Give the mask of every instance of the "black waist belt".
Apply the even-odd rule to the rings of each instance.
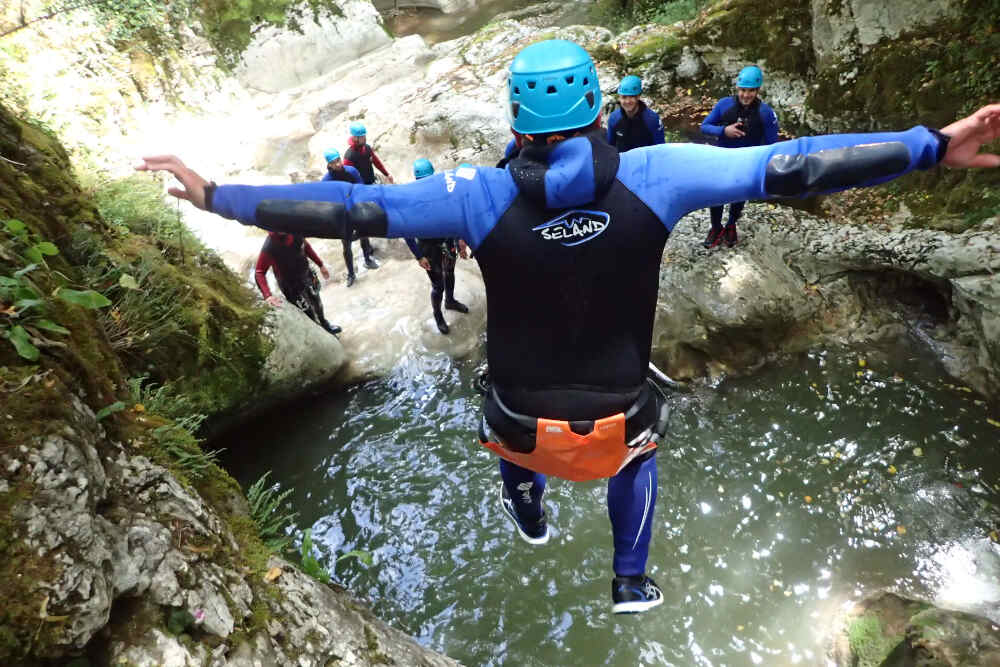
[[[538,418],[517,413],[507,407],[500,398],[495,387],[491,387],[487,396],[478,434],[482,442],[492,441],[487,434],[487,428],[492,429],[508,448],[518,453],[529,453],[534,450]],[[669,408],[664,396],[652,383],[647,381],[636,400],[625,412],[625,441],[629,447],[641,446],[651,441],[657,441],[665,435],[669,420]],[[572,431],[580,435],[588,435],[594,428],[595,420],[568,421]]]

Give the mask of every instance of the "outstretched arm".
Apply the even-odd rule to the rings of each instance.
[[[619,177],[671,228],[676,220],[690,211],[729,202],[776,197],[801,197],[878,184],[898,177],[915,169],[925,169],[939,163],[958,168],[1000,166],[1000,156],[978,152],[983,145],[1000,138],[1000,104],[990,105],[936,133],[921,126],[904,132],[831,135],[802,138],[766,146],[737,149],[726,149],[688,144],[646,148],[623,154]]]
[[[343,238],[347,228],[355,229],[360,236],[389,237],[463,237],[475,249],[518,194],[509,173],[500,169],[467,167],[448,171],[401,186],[353,185],[341,182],[320,182],[270,186],[215,186],[190,169],[176,156],[146,157],[137,169],[143,171],[169,171],[182,183],[182,188],[173,187],[168,190],[170,194],[225,217],[270,230],[317,238]],[[270,206],[269,211],[282,210],[282,215],[258,216],[261,202],[284,202],[284,206]]]

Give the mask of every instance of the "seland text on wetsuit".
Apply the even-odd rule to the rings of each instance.
[[[354,167],[346,164],[339,170],[329,168],[322,181],[336,181],[356,184],[360,184],[364,182],[359,171]],[[357,236],[353,230],[342,239],[342,251],[345,264],[349,276],[355,275],[352,249],[351,244]],[[368,237],[362,236],[360,242],[365,259],[372,257],[373,249]]]
[[[312,236],[340,237],[346,225],[362,226],[368,235],[465,238],[480,264],[487,292],[488,360],[497,395],[517,413],[570,420],[589,420],[629,409],[643,390],[650,351],[662,250],[672,226],[689,211],[734,201],[814,195],[881,183],[941,161],[947,141],[934,131],[919,126],[905,132],[817,136],[738,150],[691,144],[667,144],[620,153],[595,136],[573,138],[545,148],[525,147],[506,169],[461,167],[404,185],[388,187],[326,183],[273,186],[219,186],[206,193],[206,207],[221,215],[250,224]],[[614,533],[614,569],[619,576],[644,573],[656,487],[655,457],[631,464],[609,480],[609,507]],[[256,210],[265,200],[295,200],[301,215],[295,221]],[[310,202],[335,202],[343,206],[313,206]]]

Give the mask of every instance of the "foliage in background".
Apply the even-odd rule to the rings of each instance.
[[[231,274],[218,255],[204,246],[181,221],[177,209],[164,201],[161,182],[142,174],[118,181],[103,181],[88,174],[88,185],[107,228],[103,234],[82,226],[74,231],[70,251],[91,284],[99,285],[113,304],[101,314],[101,322],[112,348],[122,356],[130,376],[147,378],[147,383],[168,392],[177,400],[184,395],[183,404],[158,413],[174,418],[188,414],[218,414],[221,409],[255,394],[263,363],[270,350],[261,330],[267,311],[244,283]]]
[[[287,27],[300,31],[303,23],[326,14],[338,16],[342,15],[336,0],[170,0],[53,0],[40,3],[34,14],[21,17],[13,24],[0,24],[0,38],[37,23],[62,17],[80,11],[93,11],[107,28],[111,37],[123,51],[137,48],[155,57],[167,55],[173,50],[180,51],[187,42],[192,30],[204,36],[213,46],[220,66],[230,69],[235,66],[256,31],[265,26]]]
[[[597,0],[592,9],[592,16],[596,22],[617,31],[623,31],[635,25],[647,23],[672,24],[681,21],[693,19],[701,9],[711,2],[711,0]]]
[[[297,517],[297,513],[283,508],[285,501],[294,489],[280,490],[280,484],[268,484],[269,470],[248,488],[246,493],[250,506],[250,514],[261,538],[269,548],[276,552],[284,551],[292,541],[288,531]]]
[[[49,278],[50,270],[45,258],[58,255],[59,251],[56,245],[31,232],[25,223],[17,219],[9,219],[3,222],[0,234],[0,325],[0,336],[11,343],[20,357],[33,362],[39,360],[40,348],[66,348],[65,343],[49,340],[45,334],[69,335],[69,329],[51,320],[52,299],[57,298],[67,303],[90,309],[103,308],[111,303],[106,297],[92,290],[76,290],[64,286],[70,281],[61,275],[54,290],[50,293],[31,277],[32,271]],[[53,284],[50,279],[45,284]]]
[[[315,548],[312,540],[311,529],[306,529],[303,533],[300,549],[300,561],[303,572],[324,583],[329,583],[331,579],[329,572],[322,566],[314,554]],[[352,550],[337,557],[335,564],[349,558],[356,558],[365,565],[370,566],[374,563],[370,552],[359,550]]]

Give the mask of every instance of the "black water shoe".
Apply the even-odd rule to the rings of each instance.
[[[614,577],[612,584],[613,613],[617,614],[628,613],[641,613],[661,604],[663,600],[663,595],[661,590],[655,582],[647,576]]]

